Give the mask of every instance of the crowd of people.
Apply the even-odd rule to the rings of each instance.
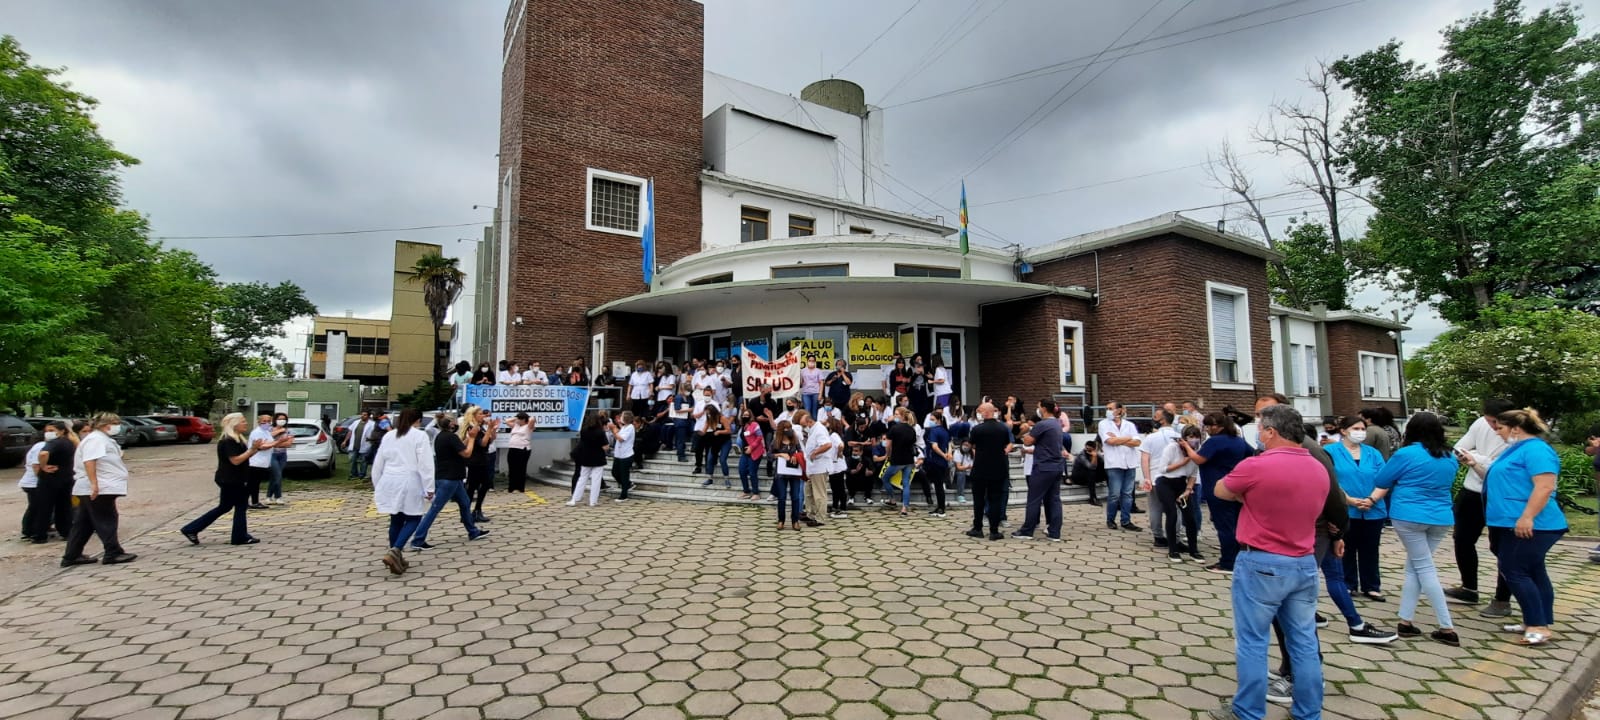
[[[734,456],[741,500],[774,502],[778,529],[820,527],[862,504],[909,516],[913,483],[919,486],[930,517],[945,517],[948,497],[972,507],[971,538],[1005,539],[1014,457],[1020,456],[1028,496],[1015,539],[1063,540],[1062,485],[1085,486],[1111,532],[1144,532],[1133,520],[1135,487],[1149,493],[1151,546],[1174,563],[1206,561],[1199,538],[1207,515],[1219,555],[1203,569],[1231,577],[1239,685],[1234,697],[1211,714],[1218,718],[1261,718],[1267,701],[1290,703],[1295,717],[1309,717],[1321,707],[1322,671],[1316,630],[1329,622],[1315,611],[1322,586],[1343,617],[1351,643],[1382,644],[1423,636],[1452,647],[1462,643],[1449,604],[1481,605],[1478,540],[1487,531],[1496,587],[1480,616],[1508,619],[1501,628],[1518,644],[1539,647],[1555,639],[1554,588],[1544,559],[1568,528],[1554,493],[1561,463],[1538,412],[1492,399],[1453,448],[1441,418],[1425,411],[1411,416],[1402,431],[1381,407],[1309,426],[1282,394],[1259,397],[1252,416],[1229,407],[1204,413],[1194,401],[1156,406],[1148,433],[1131,421],[1122,403],[1109,402],[1084,447],[1074,454],[1071,414],[1046,397],[1028,408],[1013,397],[978,402],[970,414],[948,388],[948,371],[918,358],[897,358],[879,394],[858,385],[846,362],[824,373],[808,362],[799,394],[779,400],[768,385],[741,399],[738,360],[644,363],[624,379],[626,406],[587,412],[573,448],[572,506],[598,504],[608,465],[621,503],[629,500],[633,472],[660,453],[673,453],[714,486],[718,469],[731,492]],[[390,518],[382,565],[398,576],[411,567],[405,553],[429,549],[431,527],[446,504],[455,503],[468,541],[486,536],[483,502],[494,485],[498,434],[506,433],[511,493],[524,490],[533,424],[527,414],[503,421],[466,404],[427,423],[419,410],[360,415],[346,441],[354,477],[371,479],[376,509]],[[100,537],[107,565],[132,561],[117,539],[117,499],[127,493],[128,472],[115,436],[120,418],[108,412],[78,425],[53,421],[26,459],[24,537],[42,544],[52,526],[67,542],[63,567],[98,561],[82,552],[91,533]],[[231,543],[254,544],[246,521],[264,483],[270,503],[282,497],[274,455],[293,441],[280,418],[261,414],[254,429],[242,413],[225,416],[216,450],[219,504],[180,530],[191,544],[220,516],[233,512]],[[1388,600],[1380,564],[1383,533],[1392,530],[1405,557],[1392,631],[1362,617],[1356,599],[1375,612]],[[1445,588],[1432,557],[1450,534],[1460,582]],[[505,364],[493,382],[550,383],[536,364]],[[1283,649],[1277,673],[1266,672],[1269,633]],[[560,369],[558,382],[590,380],[580,364]],[[490,379],[486,364],[473,376],[465,363],[456,369],[472,383]],[[1600,427],[1586,443],[1600,473]],[[1426,634],[1417,611],[1426,599],[1435,626]],[[1521,622],[1509,622],[1514,598]]]

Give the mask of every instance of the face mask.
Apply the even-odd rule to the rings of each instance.
[[[284,426],[286,424],[286,420],[285,420],[280,419],[275,421],[275,424],[280,427]]]
[[[487,372],[488,370],[488,366],[484,366],[480,367],[480,372]]]
[[[1351,442],[1357,444],[1363,443],[1367,437],[1367,432],[1364,430],[1353,430],[1348,432],[1348,437]]]
[[[108,427],[106,431],[108,434],[113,435],[119,434],[122,430],[122,426],[119,424]]]
[[[1197,449],[1200,447],[1201,443],[1200,441],[1195,439],[1187,440],[1187,444],[1192,448]]]
[[[52,431],[48,431],[43,434],[45,441],[50,441],[55,439],[59,436],[57,432]]]

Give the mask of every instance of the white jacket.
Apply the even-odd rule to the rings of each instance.
[[[431,504],[427,496],[434,492],[434,454],[427,432],[413,428],[401,437],[394,428],[386,433],[374,460],[371,474],[374,479],[374,502],[379,512],[385,514],[425,515]]]

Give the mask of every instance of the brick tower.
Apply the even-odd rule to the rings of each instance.
[[[657,266],[663,266],[700,249],[700,173],[702,152],[703,7],[693,0],[635,0],[625,3],[597,3],[568,0],[512,0],[505,25],[496,239],[489,249],[501,258],[494,296],[479,302],[494,315],[496,359],[539,360],[548,368],[590,354],[591,327],[585,313],[601,304],[643,291],[641,236],[644,180],[654,180]]]

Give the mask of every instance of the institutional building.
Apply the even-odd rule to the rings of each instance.
[[[423,256],[441,252],[441,245],[397,240],[395,247],[390,318],[362,318],[316,315],[313,319],[312,343],[308,374],[311,379],[357,380],[364,389],[364,399],[374,406],[386,406],[432,378],[435,353],[448,357],[452,327],[440,326],[437,346],[421,285],[413,281],[415,263]]]
[[[704,70],[702,58],[703,8],[692,0],[640,0],[622,14],[606,4],[513,0],[505,21],[498,210],[486,251],[495,275],[477,297],[497,359],[540,360],[547,366],[584,356],[593,367],[645,358],[721,357],[746,344],[782,354],[795,339],[831,339],[842,350],[852,337],[888,337],[904,353],[940,354],[953,369],[958,396],[971,405],[982,395],[1060,398],[1071,405],[1194,399],[1206,407],[1249,406],[1258,394],[1282,390],[1310,417],[1377,405],[1401,412],[1398,323],[1352,313],[1272,306],[1266,268],[1276,255],[1260,242],[1172,212],[1013,253],[975,247],[963,255],[952,222],[878,207],[885,145],[881,110],[866,104],[861,87],[839,79],[812,83],[795,97]],[[654,189],[655,274],[647,285],[641,266],[648,188]],[[878,369],[858,367],[858,385],[878,386]]]

